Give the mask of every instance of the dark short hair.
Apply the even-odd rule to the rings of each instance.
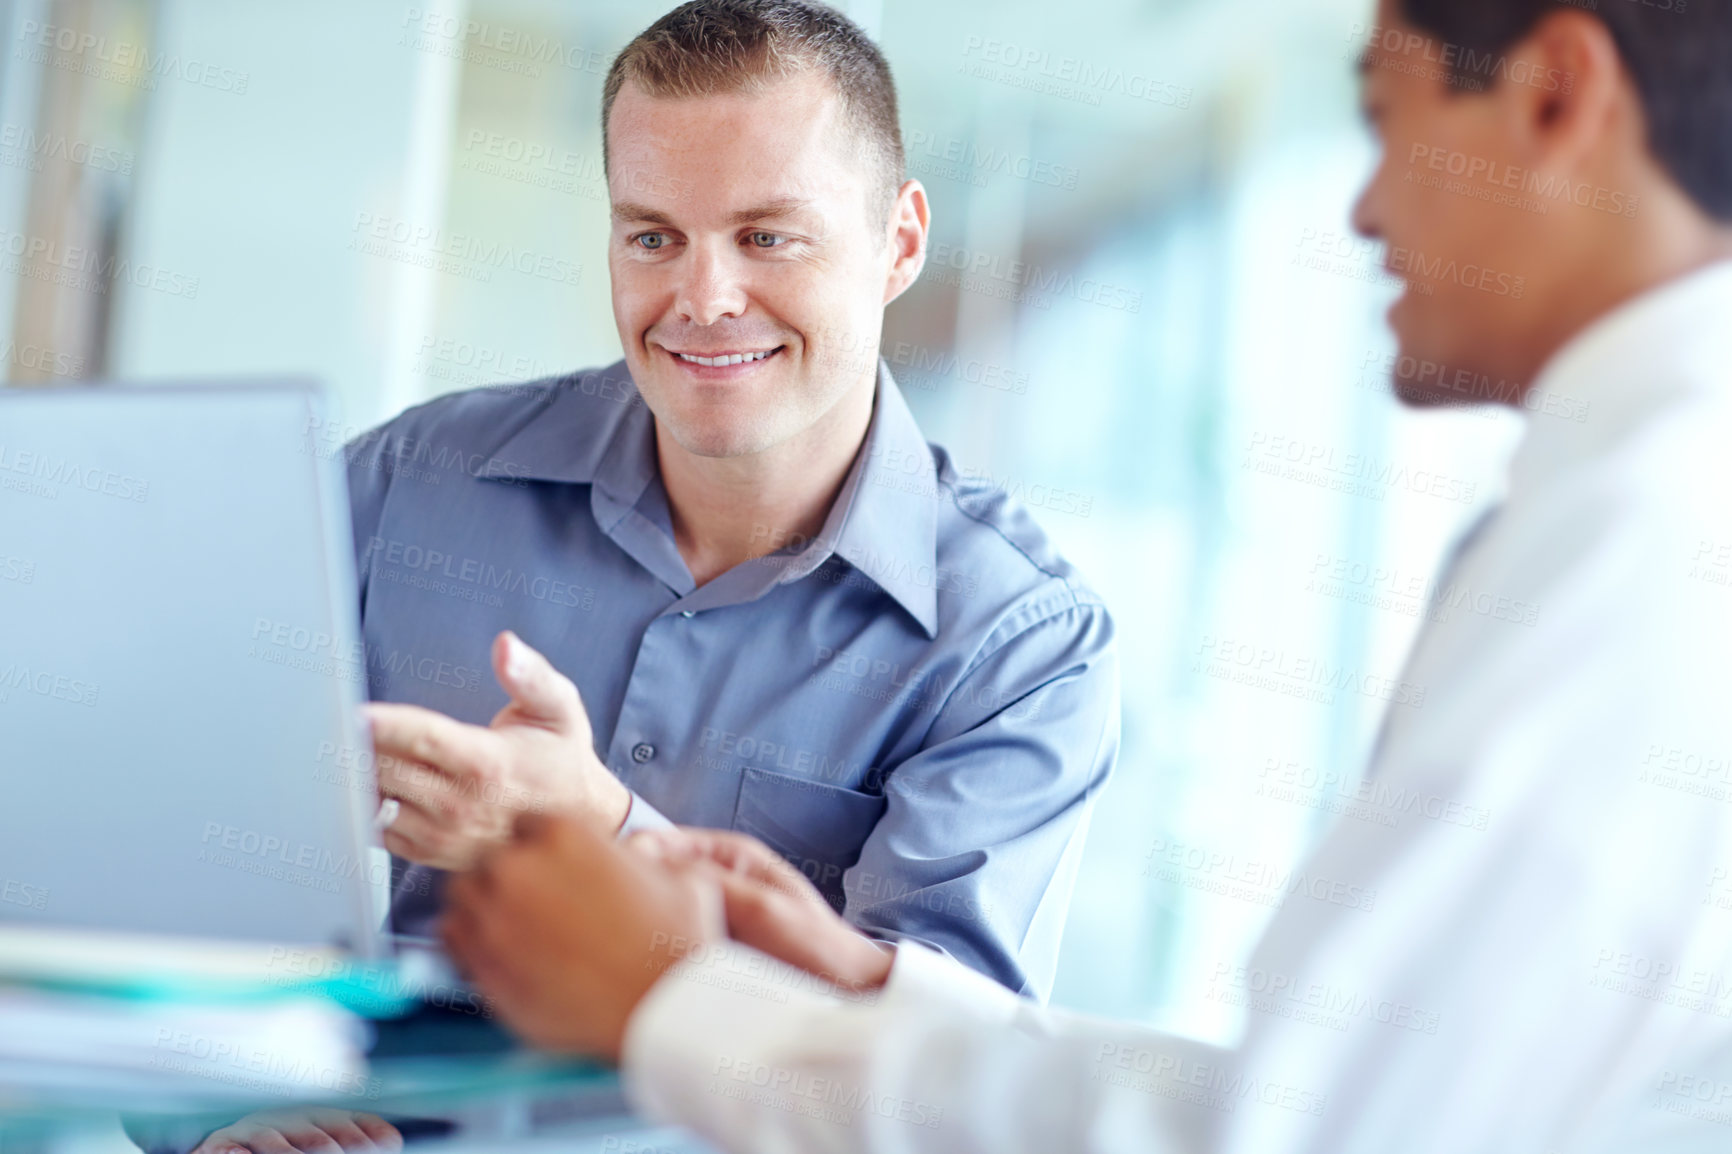
[[[1645,113],[1649,148],[1654,157],[1701,209],[1720,222],[1732,223],[1732,0],[1553,0],[1397,0],[1408,23],[1456,47],[1458,59],[1487,62],[1488,73],[1476,83],[1472,65],[1456,64],[1458,88],[1486,87],[1498,80],[1494,62],[1554,11],[1578,11],[1601,21],[1610,31],[1639,92]]]
[[[604,165],[608,122],[615,99],[628,80],[657,97],[686,97],[755,90],[780,79],[814,70],[823,72],[838,95],[845,120],[861,143],[878,185],[875,191],[887,220],[903,179],[905,160],[895,87],[887,61],[871,39],[845,15],[825,5],[794,0],[694,0],[667,13],[629,43],[613,61],[604,84],[602,110]]]

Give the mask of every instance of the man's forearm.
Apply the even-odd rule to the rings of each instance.
[[[1052,1150],[1131,1149],[1157,1154],[1187,1152],[1206,1121],[1177,1091],[1182,1072],[1196,1067],[1206,1048],[1138,1029],[1095,1022],[1032,1006],[989,980],[929,951],[905,945],[883,991],[830,993],[807,975],[738,946],[721,946],[689,959],[663,977],[631,1018],[623,1050],[627,1092],[638,1109],[652,1117],[690,1127],[727,1150],[756,1153],[804,1151],[921,1154],[984,1148],[1000,1154],[1049,1154]],[[1111,1076],[1120,1052],[1134,1058],[1144,1051],[1169,1058],[1161,1068],[1174,1094],[1145,1093]]]

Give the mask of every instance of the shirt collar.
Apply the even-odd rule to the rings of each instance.
[[[554,381],[548,399],[491,453],[491,459],[477,472],[478,477],[507,480],[519,479],[571,483],[590,483],[605,475],[636,486],[638,494],[655,471],[651,418],[623,361],[603,369],[581,372]]]
[[[815,570],[832,555],[841,558],[898,602],[931,638],[937,635],[937,505],[940,495],[933,453],[886,364],[881,359],[872,420],[863,445],[816,540],[785,562],[784,582],[796,580]]]
[[[872,419],[864,442],[818,536],[799,551],[776,559],[783,584],[809,575],[833,555],[847,562],[900,604],[931,638],[937,634],[937,477],[933,455],[887,366],[880,360]],[[552,399],[492,452],[492,459],[478,472],[481,477],[592,484],[608,500],[595,503],[595,509],[633,510],[657,474],[652,419],[622,361],[604,370],[576,375],[558,382]]]
[[[1630,430],[1657,411],[1696,395],[1727,395],[1732,361],[1732,333],[1728,333],[1727,318],[1732,316],[1732,262],[1714,264],[1662,285],[1619,306],[1570,339],[1544,367],[1525,402],[1530,425],[1510,469],[1512,492],[1540,485],[1578,463],[1604,455]]]

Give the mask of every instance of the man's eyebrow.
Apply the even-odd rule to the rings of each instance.
[[[672,218],[666,214],[643,205],[630,202],[614,202],[611,215],[617,220],[649,223],[672,227]]]
[[[731,214],[730,223],[736,226],[757,221],[778,219],[793,215],[809,207],[812,201],[796,197],[780,197]],[[647,223],[669,227],[673,226],[672,218],[665,213],[637,203],[620,201],[613,204],[612,213],[614,220]]]
[[[779,197],[731,215],[731,223],[738,225],[764,220],[783,218],[794,214],[810,206],[811,201],[796,197]]]

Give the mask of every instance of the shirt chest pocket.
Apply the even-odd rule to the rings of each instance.
[[[834,909],[841,910],[843,903],[842,874],[858,860],[863,846],[888,806],[885,797],[796,777],[749,768],[744,769],[732,828],[759,838],[797,868],[814,883]]]

